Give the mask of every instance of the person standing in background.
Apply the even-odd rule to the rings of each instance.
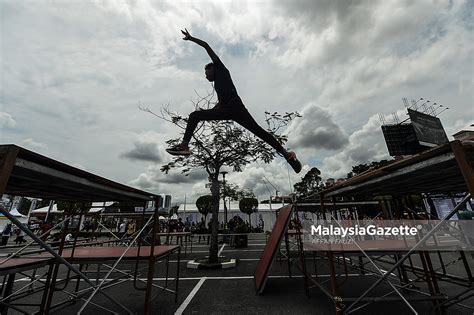
[[[11,236],[12,230],[12,223],[8,223],[5,227],[2,233],[2,244],[3,246],[7,245],[9,237]]]

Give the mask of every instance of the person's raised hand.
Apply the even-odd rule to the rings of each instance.
[[[189,40],[191,39],[191,35],[189,33],[186,28],[185,28],[184,32],[182,29],[181,31],[183,35],[184,35],[183,40]]]

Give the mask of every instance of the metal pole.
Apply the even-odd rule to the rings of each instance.
[[[42,247],[51,254],[54,258],[58,260],[83,279],[92,287],[96,288],[93,282],[85,275],[80,271],[61,256],[51,249],[51,247],[45,243],[40,239],[13,216],[8,212],[0,208],[0,212],[19,228],[23,231],[34,240]],[[117,302],[107,294],[101,290],[101,293],[115,303]]]
[[[100,289],[110,275],[123,258],[130,248],[136,241],[141,234],[143,232],[150,222],[155,217],[150,217],[150,218],[147,222],[138,233],[135,237],[130,243],[121,255],[115,262],[110,271],[106,274],[98,286],[94,286],[95,288],[93,292],[82,306],[78,312],[78,314],[81,314],[85,308],[89,303],[95,295],[99,290],[102,294],[103,293]],[[133,313],[129,310],[124,306],[120,304],[120,306],[126,310],[127,312],[131,313]],[[153,246],[151,246],[151,250],[153,250]]]
[[[469,192],[458,205],[444,218],[429,232],[419,241],[395,264],[380,278],[369,288],[358,298],[344,311],[347,312],[370,292],[386,278],[406,260],[411,254],[413,252],[418,248],[420,244],[424,243],[429,237],[435,233],[443,222],[450,219],[456,212],[470,200],[471,196]]]
[[[221,173],[223,176],[223,194],[224,212],[224,226],[226,225],[228,221],[226,220],[228,219],[227,214],[227,207],[225,197],[225,187],[226,189],[225,182],[225,175],[229,172],[223,171]]]
[[[151,314],[151,298],[154,270],[156,257],[154,256],[155,241],[157,230],[157,226],[159,217],[158,214],[158,210],[155,206],[153,216],[149,219],[154,218],[152,229],[152,236],[150,248],[150,253],[148,271],[147,280],[147,284],[145,296],[145,314]]]
[[[54,200],[51,200],[48,208],[47,214],[46,214],[44,222],[48,222],[48,221],[50,214],[50,213],[54,206]]]
[[[186,222],[186,202],[187,202],[186,198],[186,194],[185,193],[184,199],[184,203],[183,214],[185,222]]]
[[[377,270],[381,275],[384,275],[383,271],[381,270],[369,256],[359,245],[353,237],[349,235],[349,236],[353,242],[359,249],[362,253]],[[414,308],[412,306],[388,279],[387,281],[388,283],[392,288],[400,297],[410,309],[414,314],[418,314]],[[335,217],[331,215],[332,219],[340,226],[338,227],[342,227]],[[330,251],[329,250],[328,255],[330,254],[331,259],[331,263],[333,263],[332,258],[332,252]],[[337,282],[334,276],[334,283],[336,287],[336,291],[337,289]],[[331,283],[333,283],[333,278],[331,273]],[[334,270],[334,265],[331,270],[332,273]]]
[[[10,253],[8,257],[1,261],[0,260],[0,265],[4,264],[6,262],[11,259],[15,257],[32,244],[34,243],[34,239],[33,241],[31,241],[26,245],[21,248],[17,251],[13,253]],[[38,237],[40,238],[44,236],[58,226],[70,219],[73,216],[69,216],[64,220],[60,222],[55,225],[50,229]]]
[[[31,203],[30,208],[28,212],[27,219],[27,224],[29,223],[31,215],[31,212],[36,209],[36,207],[38,199],[33,199]]]

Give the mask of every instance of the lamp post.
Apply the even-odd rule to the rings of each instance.
[[[226,230],[226,225],[228,221],[227,220],[227,207],[225,197],[225,175],[229,172],[225,171],[221,171],[223,172],[219,172],[223,175],[223,194],[224,212],[224,227]]]

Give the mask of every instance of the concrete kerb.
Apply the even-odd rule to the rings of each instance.
[[[199,262],[195,260],[191,260],[187,262],[187,268],[192,269],[205,269],[209,270],[218,269],[224,269],[233,268],[237,266],[237,259],[229,259],[229,261],[223,262],[219,262],[212,264]]]

